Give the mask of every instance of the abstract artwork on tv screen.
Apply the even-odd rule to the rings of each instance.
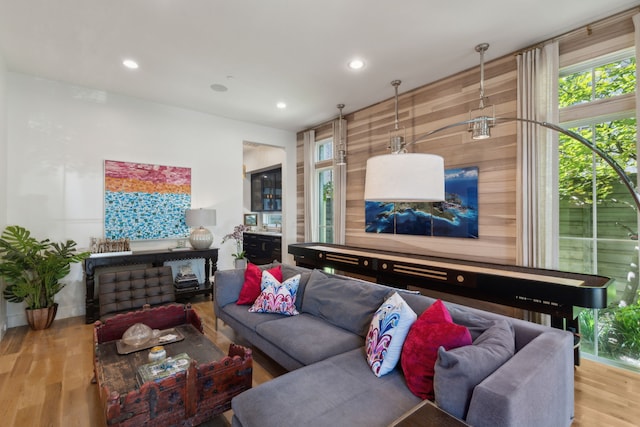
[[[432,203],[381,202],[365,201],[365,232],[384,233],[414,235],[478,238],[478,167],[472,167],[462,168],[451,169],[445,170],[445,201]]]
[[[132,240],[146,240],[185,237],[189,235],[189,229],[185,222],[185,210],[191,207],[191,168],[105,160],[104,168],[105,178],[105,238],[110,239],[128,238]]]

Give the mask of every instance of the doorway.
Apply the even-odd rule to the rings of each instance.
[[[285,207],[287,203],[286,197],[288,193],[286,186],[286,178],[279,181],[279,187],[272,190],[274,193],[278,192],[280,198],[277,205],[270,205],[269,209],[252,210],[252,175],[256,178],[256,174],[267,171],[272,171],[278,168],[282,168],[282,177],[286,177],[286,153],[284,148],[252,142],[246,141],[243,144],[243,171],[244,175],[243,186],[243,212],[246,214],[253,213],[257,214],[258,221],[253,231],[273,233],[280,233],[282,237],[282,245],[284,246],[286,241],[285,234],[286,227],[284,225],[286,222]]]

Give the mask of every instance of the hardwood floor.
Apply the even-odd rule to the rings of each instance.
[[[0,346],[0,425],[21,427],[36,426],[106,426],[101,412],[96,385],[90,382],[93,373],[92,326],[84,324],[84,317],[56,320],[50,329],[43,331],[31,331],[27,326],[9,329]],[[582,427],[630,427],[640,425],[640,407],[637,403],[640,392],[640,374],[630,372],[583,359],[581,365],[575,369],[575,408],[576,416],[573,426]],[[231,329],[220,322],[216,333],[211,301],[200,300],[193,304],[203,319],[205,334],[222,349],[226,351],[230,342],[243,343]],[[254,351],[254,365],[253,382],[254,386],[280,375],[286,371],[258,351]],[[231,411],[224,414],[223,420],[230,420]]]

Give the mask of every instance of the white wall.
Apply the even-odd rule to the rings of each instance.
[[[285,154],[281,149],[273,147],[264,146],[260,146],[253,149],[245,151],[243,162],[245,166],[247,175],[248,175],[257,170],[262,170],[271,166],[278,165],[284,163],[285,158]]]
[[[6,104],[7,95],[6,86],[6,79],[7,71],[3,56],[0,53],[0,230],[4,230],[6,225],[7,207],[6,188],[7,167],[8,163],[7,158],[7,143]],[[1,341],[7,327],[7,323],[6,302],[0,294],[0,339]],[[0,282],[0,290],[4,287]]]
[[[210,228],[214,235],[214,246],[220,246],[220,238],[243,220],[243,184],[242,173],[243,141],[252,141],[285,148],[287,163],[295,165],[295,133],[231,120],[188,110],[16,73],[8,73],[8,154],[7,223],[24,225],[37,237],[55,240],[74,239],[82,247],[86,247],[91,236],[103,236],[103,163],[105,159],[188,167],[192,168],[192,207],[208,207],[217,209],[217,225]],[[69,285],[55,298],[59,305],[58,318],[83,315],[85,292],[81,268],[78,264],[69,277]],[[285,175],[288,188],[292,189],[291,203],[284,207],[288,217],[295,219],[295,166]],[[25,323],[22,307],[15,304],[8,304],[8,323],[10,327]],[[227,243],[220,249],[218,268],[232,268],[233,243]],[[164,248],[175,245],[174,241],[133,242],[133,250]],[[285,225],[295,238],[295,220]]]

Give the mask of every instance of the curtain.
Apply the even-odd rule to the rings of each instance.
[[[518,146],[517,159],[518,165],[517,188],[521,190],[517,208],[517,231],[520,241],[517,247],[517,263],[523,266],[554,269],[558,267],[559,249],[558,157],[558,133],[531,123],[517,122]],[[543,47],[525,51],[517,56],[518,75],[517,80],[517,117],[539,121],[558,122],[558,75],[559,61],[558,42],[552,42]],[[539,313],[526,312],[526,320],[549,325],[550,318]]]
[[[333,210],[334,240],[335,244],[345,244],[345,228],[346,206],[346,165],[337,165],[334,160],[333,172],[334,186]],[[346,150],[347,121],[345,119],[336,119],[333,124],[334,159],[337,157],[339,146],[341,140]],[[343,122],[340,124],[340,120]]]
[[[640,153],[640,79],[636,78],[636,149],[636,153]],[[636,62],[640,55],[640,14],[635,14],[632,18],[634,26],[634,33]],[[638,221],[636,230],[640,230],[640,215],[638,215]],[[638,173],[636,186],[640,184],[640,174]],[[636,67],[636,76],[640,75]],[[638,265],[640,265],[640,251],[639,254]],[[640,214],[640,212],[636,213]]]
[[[304,131],[304,148],[303,152],[304,156],[304,235],[304,241],[309,242],[316,240],[314,230],[318,229],[313,224],[315,208],[316,193],[314,185],[314,154],[315,130]]]
[[[531,123],[518,122],[518,187],[521,193],[517,209],[519,243],[518,247],[517,260],[519,265],[541,268],[557,268],[559,255],[558,186],[558,136],[556,132]],[[525,51],[517,56],[518,75],[517,82],[517,116],[521,118],[558,123],[558,68],[559,58],[557,41],[541,47]]]

